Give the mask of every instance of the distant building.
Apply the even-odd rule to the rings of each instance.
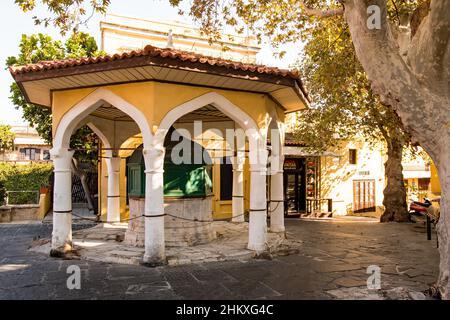
[[[111,14],[106,14],[100,25],[102,37],[102,50],[110,54],[127,52],[128,51],[141,49],[148,45],[162,48],[169,47],[219,58],[247,63],[255,63],[257,54],[260,48],[255,37],[251,36],[247,37],[239,35],[233,35],[223,34],[220,43],[210,44],[205,36],[201,34],[200,30],[190,25],[178,22],[174,22],[147,20]]]
[[[24,163],[35,162],[50,161],[50,152],[51,146],[41,138],[35,129],[26,125],[12,125],[11,130],[15,133],[14,146],[13,150],[0,154],[0,161],[7,162]]]

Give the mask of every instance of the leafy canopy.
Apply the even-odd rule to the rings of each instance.
[[[64,44],[59,40],[54,40],[49,36],[44,34],[22,35],[21,40],[19,45],[20,51],[19,55],[7,58],[6,62],[7,66],[20,65],[35,63],[42,61],[84,57],[94,57],[103,53],[99,51],[95,39],[88,34],[80,32],[74,34],[66,40]],[[27,103],[25,98],[16,83],[12,83],[10,90],[11,94],[10,98],[15,106],[23,111],[23,119],[36,129],[40,136],[48,142],[52,143],[52,120],[51,109]],[[87,127],[83,127],[74,134],[71,141],[71,148],[85,149],[89,152],[94,152],[94,145],[97,141],[96,136]]]
[[[86,24],[89,19],[96,13],[105,13],[107,8],[110,4],[110,0],[47,0],[15,0],[15,3],[25,12],[33,11],[38,5],[42,5],[46,6],[50,14],[48,17],[41,17],[33,16],[33,19],[36,25],[41,25],[48,26],[52,25],[60,29],[63,35],[69,31],[78,32],[80,25]]]
[[[199,25],[204,33],[210,37],[210,41],[219,40],[225,28],[230,27],[242,35],[248,27],[248,33],[254,35],[261,42],[265,37],[274,48],[278,48],[280,44],[299,41],[311,36],[311,30],[317,17],[338,14],[342,14],[342,0],[167,0],[174,7],[179,8],[179,14],[187,14]],[[86,23],[93,14],[106,12],[112,0],[15,0],[15,2],[24,12],[33,11],[38,5],[47,7],[50,17],[33,17],[36,24],[53,25],[61,30],[62,35],[71,30],[78,31],[79,26]],[[399,24],[404,16],[409,15],[422,5],[431,0],[388,0],[387,5],[389,18],[394,24]],[[284,55],[285,51],[278,51],[278,55]]]
[[[389,107],[381,104],[377,96],[373,94],[365,72],[356,57],[349,30],[342,16],[337,16],[316,21],[314,29],[310,30],[311,36],[306,42],[303,54],[297,63],[312,97],[312,108],[301,113],[297,123],[296,134],[297,138],[313,149],[321,151],[338,144],[341,139],[349,139],[356,136],[360,136],[373,143],[386,142],[389,148],[394,140],[402,145],[407,141],[407,135],[403,132],[401,123],[395,112]]]
[[[0,125],[0,151],[10,150],[13,149],[14,143],[15,133],[11,130],[11,126],[9,125]]]

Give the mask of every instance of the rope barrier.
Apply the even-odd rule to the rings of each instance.
[[[169,216],[173,218],[193,222],[205,223],[209,223],[217,221],[229,221],[231,218],[216,219],[210,220],[204,220],[192,219],[178,216],[170,214],[163,214],[155,216],[141,215],[131,218],[126,219],[122,219],[118,221],[102,221],[95,219],[84,217],[76,214],[72,211],[68,211],[63,213],[69,213],[75,217],[79,218],[79,219],[88,221],[92,222],[96,224],[104,224],[123,223],[147,217],[160,217]],[[268,201],[268,205],[271,202],[276,202],[277,204],[273,210],[267,210],[270,214],[276,211],[281,203],[285,201],[279,200],[272,200]],[[236,216],[232,216],[231,219],[243,216],[245,216],[245,213]],[[266,211],[261,209],[259,210],[249,210],[252,211]],[[58,211],[53,211],[56,212]]]
[[[191,219],[183,217],[181,217],[169,214],[163,214],[156,216],[151,216],[141,215],[131,218],[121,220],[117,221],[101,221],[97,219],[94,219],[81,216],[76,214],[72,212],[71,214],[76,217],[82,220],[90,221],[96,224],[108,224],[119,223],[123,223],[147,217],[158,217],[169,216],[178,219],[187,221],[205,223],[209,223],[217,221],[228,221],[231,219],[221,219],[205,220]],[[231,217],[235,218],[246,215],[244,214],[246,213],[235,216]]]

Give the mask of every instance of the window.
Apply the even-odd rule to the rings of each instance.
[[[430,178],[418,178],[418,186],[419,192],[425,192],[429,191],[430,187]]]
[[[43,153],[43,160],[50,160],[51,156],[50,158],[50,150],[44,150]]]
[[[20,153],[21,153],[24,159],[33,161],[38,160],[40,160],[40,149],[30,148],[22,148],[21,150],[20,148]]]
[[[355,149],[349,149],[349,164],[353,164],[353,165],[357,164],[357,150]]]

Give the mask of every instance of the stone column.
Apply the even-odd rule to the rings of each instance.
[[[250,144],[250,162],[251,166],[250,173],[250,199],[249,236],[248,249],[260,252],[266,250],[267,226],[267,207],[266,184],[267,170],[266,166],[267,160],[267,150],[265,150],[265,145],[257,147],[255,152],[255,145]]]
[[[270,192],[270,232],[285,232],[284,217],[284,195],[283,174],[283,170],[272,171],[271,177]]]
[[[119,185],[120,177],[120,171],[121,157],[113,157],[106,160],[107,164],[108,172],[108,184],[107,207],[107,221],[112,223],[116,222],[120,222],[120,183]]]
[[[53,188],[54,192],[53,203],[53,226],[51,250],[50,255],[54,257],[59,257],[72,249],[72,172],[71,168],[72,164],[73,151],[69,151],[68,149],[52,149],[51,154],[53,158],[54,170],[54,184]]]
[[[152,267],[165,264],[166,262],[165,252],[164,207],[163,180],[165,148],[153,148],[143,150],[146,169],[145,211],[145,253],[143,259],[144,264]]]
[[[271,178],[270,181],[270,232],[285,232],[284,217],[284,185],[283,181],[284,177],[283,175],[284,159],[284,128],[281,124],[281,128],[271,129],[271,142],[270,171]]]
[[[236,155],[234,163],[233,174],[233,186],[232,209],[232,222],[245,222],[244,211],[244,173],[245,151],[239,150]]]

